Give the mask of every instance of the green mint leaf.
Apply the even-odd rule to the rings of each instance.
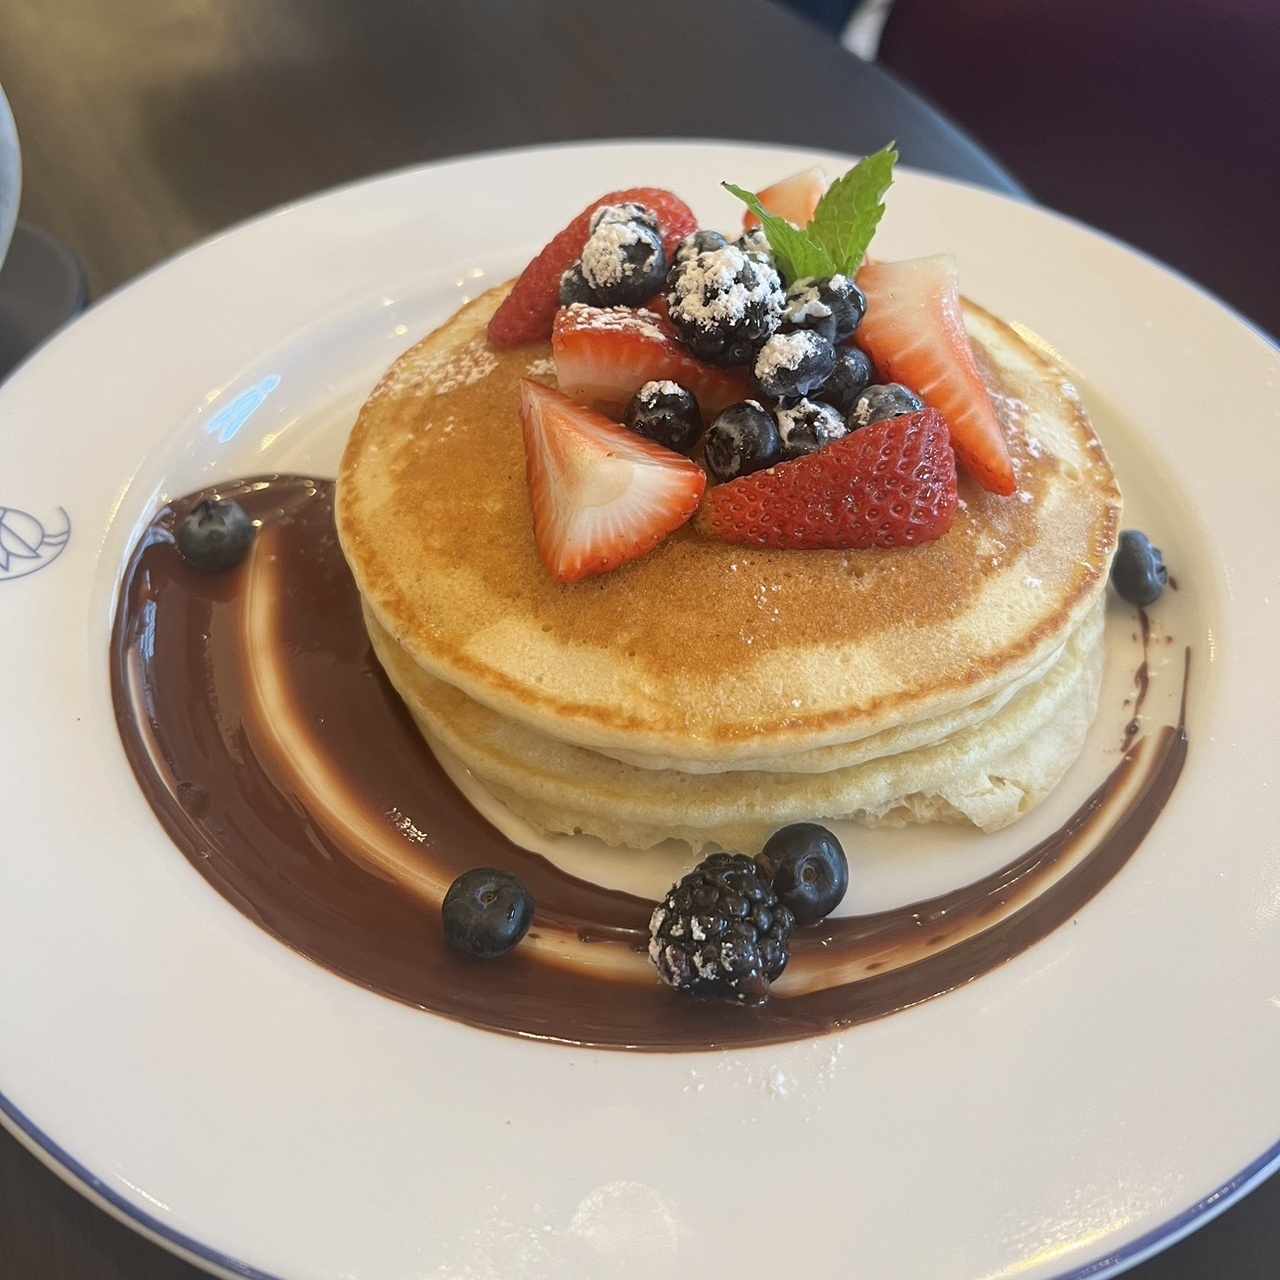
[[[799,230],[786,220],[770,213],[763,207],[755,194],[725,181],[724,187],[742,201],[759,217],[778,266],[787,284],[804,277],[826,277],[834,273],[836,268],[832,258],[825,246],[803,230]]]
[[[893,169],[898,157],[895,143],[890,142],[886,147],[866,157],[833,184],[823,196],[807,229],[808,237],[822,246],[836,271],[851,277],[860,266],[884,211],[883,198],[893,180]]]

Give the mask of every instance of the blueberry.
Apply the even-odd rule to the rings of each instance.
[[[872,363],[866,353],[857,346],[837,347],[835,368],[816,393],[817,398],[835,406],[842,414],[848,414],[853,408],[858,398],[871,382],[874,375]]]
[[[1152,544],[1146,534],[1137,530],[1125,530],[1120,535],[1118,548],[1111,569],[1111,581],[1118,594],[1129,603],[1144,607],[1154,603],[1164,591],[1168,581],[1168,572],[1160,549]]]
[[[851,430],[887,419],[920,411],[924,407],[923,402],[915,393],[898,383],[868,385],[859,396],[847,416],[847,424]]]
[[[562,306],[568,306],[579,303],[595,306],[595,292],[583,275],[581,262],[579,261],[562,273],[559,291],[559,301]]]
[[[776,410],[777,425],[782,445],[782,457],[791,460],[817,452],[849,433],[842,414],[831,405],[803,398],[791,405]]]
[[[798,330],[793,332],[774,334],[760,349],[754,363],[755,378],[766,396],[777,399],[807,396],[825,383],[833,371],[836,363],[835,349],[829,340],[810,330]]]
[[[708,470],[713,480],[721,483],[771,466],[781,460],[781,442],[775,419],[756,401],[745,401],[726,408],[709,427],[704,438],[704,449]]]
[[[670,319],[681,338],[700,359],[720,365],[748,364],[758,346],[777,329],[785,296],[777,271],[770,262],[745,254],[734,246],[727,245],[719,249],[701,252],[674,266],[668,280],[667,302]]]
[[[234,500],[203,499],[180,521],[176,533],[177,547],[183,558],[194,568],[210,572],[230,569],[243,560],[253,541],[255,529],[245,510]]]
[[[698,404],[691,393],[676,383],[664,380],[647,382],[636,392],[626,412],[625,423],[640,434],[682,454],[688,452],[702,434],[703,426]]]
[[[680,265],[702,252],[710,252],[724,247],[727,243],[726,238],[719,232],[703,228],[691,234],[681,241],[674,256],[674,263]]]
[[[852,336],[866,312],[866,297],[848,276],[837,274],[825,279],[803,278],[789,286],[783,317],[782,330],[810,329],[822,335],[834,344],[842,342]]]
[[[593,228],[584,246],[579,264],[581,275],[591,292],[591,301],[598,306],[637,306],[646,301],[661,289],[666,278],[668,265],[661,235],[648,221],[628,220],[614,214],[632,206],[606,206],[597,212],[592,221]]]
[[[796,823],[780,829],[766,843],[757,860],[782,904],[790,909],[799,925],[813,924],[826,917],[840,904],[847,891],[849,876],[847,859],[838,838],[825,827],[812,823]]]
[[[481,959],[497,958],[514,948],[526,934],[534,917],[534,902],[526,887],[512,874],[492,868],[480,868],[465,872],[453,882],[443,900],[442,913],[445,941],[453,949]]]

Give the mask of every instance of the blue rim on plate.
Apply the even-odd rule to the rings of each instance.
[[[285,1280],[235,1258],[170,1227],[114,1190],[24,1115],[4,1094],[0,1092],[0,1124],[31,1144],[46,1166],[107,1204],[120,1218],[154,1236],[173,1251],[248,1280]],[[1054,1280],[1095,1280],[1118,1273],[1149,1258],[1222,1213],[1245,1194],[1255,1180],[1260,1181],[1280,1166],[1280,1142],[1275,1143],[1236,1175],[1160,1226],[1152,1229],[1129,1244],[1058,1275]]]

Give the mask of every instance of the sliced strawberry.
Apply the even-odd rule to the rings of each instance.
[[[926,409],[914,414],[885,420],[857,430],[819,452],[715,486],[706,495],[697,524],[704,533],[723,541],[788,549],[899,547],[917,545],[937,539],[950,528],[957,503],[955,461],[946,426],[936,410]]]
[[[767,211],[803,227],[811,221],[817,206],[827,188],[827,181],[822,170],[815,166],[792,175],[758,192],[757,196]],[[748,209],[743,218],[744,231],[759,225],[760,219]]]
[[[750,377],[746,368],[730,369],[705,364],[694,357],[672,334],[668,323],[650,311],[621,308],[598,308],[577,303],[556,313],[552,336],[552,349],[560,389],[576,399],[621,412],[644,382],[667,379],[678,383],[693,394],[707,417],[750,395]]]
[[[540,557],[555,579],[567,583],[607,572],[645,554],[694,515],[705,488],[706,474],[693,462],[625,428],[551,388],[523,378],[521,386],[521,410],[534,535]]]
[[[590,215],[602,205],[630,202],[641,203],[652,209],[658,218],[668,256],[672,257],[680,241],[697,229],[697,220],[685,203],[669,191],[656,188],[639,187],[609,193],[597,199],[546,245],[524,270],[508,295],[489,322],[488,339],[494,347],[508,347],[546,339],[559,303],[560,276],[580,257],[588,236]]]
[[[979,372],[961,312],[954,259],[947,254],[899,262],[882,262],[862,267],[856,279],[868,297],[867,312],[857,332],[856,342],[867,351],[884,380],[903,383],[942,413],[951,432],[953,446],[962,464],[986,490],[1007,496],[1015,491],[1016,482],[1004,435],[985,384]]]

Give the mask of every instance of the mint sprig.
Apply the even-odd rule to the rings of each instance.
[[[883,198],[893,180],[893,170],[898,157],[895,143],[891,143],[865,158],[830,186],[820,201],[808,226],[802,229],[766,211],[755,194],[727,182],[722,184],[761,219],[762,227],[787,284],[804,277],[826,277],[837,273],[852,276],[861,265],[884,211]]]
[[[725,181],[725,188],[745,203],[760,218],[762,226],[779,267],[788,282],[808,276],[825,277],[835,273],[836,269],[825,246],[810,236],[806,230],[798,229],[787,220],[770,213],[763,207],[755,194]]]

